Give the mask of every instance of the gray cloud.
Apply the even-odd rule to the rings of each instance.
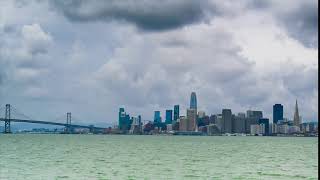
[[[315,4],[311,3],[307,3],[294,10],[293,12],[289,12],[288,14],[283,14],[281,17],[285,25],[286,25],[287,29],[291,36],[292,36],[300,41],[308,47],[317,47],[318,45],[318,6]]]
[[[255,9],[261,11],[268,11],[278,19],[278,23],[284,27],[288,31],[289,35],[298,40],[308,47],[316,47],[318,43],[317,37],[318,31],[318,8],[317,3],[310,0],[304,1],[283,1],[279,2],[272,0],[260,1],[262,0],[249,0],[242,3],[237,3],[226,1],[220,4],[219,1],[209,0],[196,1],[190,0],[173,0],[151,1],[135,1],[131,0],[119,1],[115,0],[103,1],[96,0],[92,1],[74,0],[66,1],[58,0],[50,2],[53,8],[63,13],[69,20],[77,22],[102,21],[110,21],[114,20],[127,22],[135,24],[139,29],[150,31],[156,31],[169,30],[196,23],[203,22],[217,15],[235,15],[247,10],[240,4],[247,4],[248,9]]]
[[[144,0],[140,1],[127,0],[121,1],[116,0],[102,1],[97,0],[91,1],[73,0],[69,1],[60,0],[56,1],[52,1],[53,7],[63,13],[68,18],[73,21],[79,21],[114,20],[122,20],[136,24],[140,28],[146,30],[161,30],[172,29],[196,22],[202,19],[204,15],[203,7],[206,1],[180,0],[174,0],[148,1]]]
[[[43,31],[41,27],[37,24],[33,24],[31,25],[27,25],[23,26],[21,31],[23,40],[23,44],[28,51],[33,55],[35,55],[43,53],[47,53],[49,47],[52,41],[52,37],[50,35]]]
[[[252,0],[254,1],[249,1],[248,6],[249,8],[256,9],[260,11],[268,11],[275,16],[275,19],[277,19],[279,24],[284,27],[288,31],[289,35],[296,39],[302,43],[307,47],[318,47],[318,5],[317,1],[310,0],[300,1],[298,0],[286,1],[264,0],[266,1],[256,0]]]
[[[231,108],[234,113],[252,108],[263,110],[266,117],[272,117],[272,103],[284,103],[287,118],[291,118],[295,99],[298,99],[302,115],[307,120],[316,120],[318,105],[316,99],[318,92],[316,73],[318,69],[315,59],[317,48],[304,47],[289,37],[308,39],[313,35],[295,26],[296,32],[288,27],[294,28],[297,19],[305,19],[296,11],[304,4],[302,0],[294,6],[274,6],[275,1],[258,1],[266,3],[248,7],[245,1],[164,1],[88,1],[22,1],[16,6],[10,1],[4,1],[2,8],[6,8],[5,20],[0,19],[0,76],[4,81],[0,82],[0,93],[5,94],[0,100],[0,105],[9,102],[17,105],[29,115],[39,118],[51,118],[69,111],[82,119],[89,119],[93,122],[116,122],[118,107],[123,106],[133,115],[142,114],[144,119],[151,119],[153,111],[171,108],[175,104],[180,104],[182,115],[189,102],[190,92],[197,91],[199,108],[209,113],[221,113],[221,108]],[[293,63],[283,63],[284,59],[292,59]],[[284,41],[277,41],[277,35],[282,37]],[[301,37],[293,36],[302,30]],[[306,68],[303,59],[310,62]],[[282,11],[283,7],[287,7],[288,11]],[[38,109],[44,107],[53,108],[43,108],[40,113]],[[136,25],[138,29],[131,25]]]
[[[284,84],[292,94],[298,97],[298,96],[302,96],[305,94],[312,94],[313,92],[314,91],[318,89],[318,70],[314,68],[310,69],[303,66],[300,66],[296,67],[293,65],[291,65],[291,68],[286,71],[283,75],[282,79]]]

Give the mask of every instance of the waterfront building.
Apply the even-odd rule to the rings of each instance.
[[[187,117],[183,116],[182,115],[179,119],[179,131],[187,131],[188,129],[188,121]]]
[[[271,132],[273,134],[277,134],[278,132],[278,124],[272,123],[272,127]]]
[[[154,111],[154,123],[156,124],[161,123],[161,120],[160,111]]]
[[[246,133],[250,133],[251,129],[250,131],[250,126],[253,125],[259,124],[259,119],[263,118],[263,114],[262,111],[257,111],[249,110],[247,111],[246,120]]]
[[[310,122],[308,123],[309,125],[309,131],[312,132],[317,132],[318,126],[318,122]]]
[[[155,126],[154,128],[154,122],[153,124],[150,120],[148,123],[144,125],[143,130],[144,133],[149,133],[154,130]]]
[[[173,130],[173,126],[174,125],[170,124],[165,125],[168,126],[166,128],[167,132],[169,132]]]
[[[289,134],[300,133],[300,127],[296,126],[289,126],[288,132]]]
[[[263,124],[254,124],[250,126],[250,134],[255,135],[261,135],[265,134],[265,125]]]
[[[301,123],[300,126],[300,131],[304,133],[316,133],[318,130],[318,122],[306,122],[308,123],[304,122],[306,123]]]
[[[278,123],[278,121],[283,119],[283,106],[280,104],[276,104],[274,105],[273,106],[273,123],[276,124]]]
[[[277,125],[278,129],[277,127],[277,133],[286,134],[290,133],[289,132],[289,125],[287,124],[279,124]]]
[[[197,131],[197,121],[196,123],[197,114],[196,109],[187,109],[187,114],[188,126],[187,131]]]
[[[299,115],[298,106],[297,101],[296,99],[295,109],[293,121],[293,124],[298,127],[300,126],[301,122],[301,117]]]
[[[131,122],[129,114],[126,114],[125,109],[123,108],[119,108],[119,117],[118,121],[119,125],[119,130],[124,131],[125,131],[129,130],[131,126]]]
[[[172,130],[175,131],[179,131],[179,126],[180,122],[176,121],[178,122],[173,123],[172,126]],[[179,119],[178,118],[178,120],[179,120]]]
[[[216,121],[215,125],[216,123],[219,128],[221,133],[224,132],[224,122],[222,116],[222,114],[217,114],[216,117]]]
[[[197,113],[197,102],[196,93],[194,92],[191,93],[190,104],[190,109],[195,109]]]
[[[142,129],[142,120],[141,115],[138,115],[138,122]]]
[[[173,111],[171,110],[166,110],[166,116],[165,123],[168,124],[172,124],[172,117]]]
[[[233,128],[232,132],[237,133],[246,133],[246,120],[245,115],[243,112],[241,115],[239,112],[237,116],[234,116],[233,121],[232,130]]]
[[[222,129],[224,130],[221,132],[226,133],[232,133],[232,114],[231,109],[223,109],[222,111],[223,127]]]
[[[245,133],[249,134],[250,132],[250,127],[251,125],[255,125],[258,124],[256,119],[254,118],[250,118],[246,117],[245,120],[245,127],[246,125],[245,129]]]
[[[140,134],[141,132],[141,122],[140,124],[141,119],[140,118],[142,117],[131,117],[131,123],[132,121],[131,126],[129,132],[131,134]]]
[[[179,105],[174,105],[174,119],[173,117],[174,122],[178,122],[177,121],[180,115],[179,114]]]
[[[302,123],[300,126],[300,130],[304,133],[306,133],[310,132],[310,130],[309,123]]]
[[[198,126],[198,132],[200,132],[204,134],[207,134],[207,126]]]
[[[118,119],[118,121],[119,129],[122,130],[124,121],[126,114],[125,116],[125,112],[124,108],[119,108]]]
[[[218,126],[215,124],[210,124],[206,126],[207,130],[207,135],[209,135],[220,134],[220,130]]]
[[[264,130],[265,134],[264,132],[264,135],[268,135],[269,133],[269,119],[267,118],[262,118],[260,119],[259,120],[259,124],[264,124],[265,129]]]

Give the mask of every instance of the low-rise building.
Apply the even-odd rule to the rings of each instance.
[[[250,126],[250,134],[255,135],[261,135],[265,134],[265,125],[263,124],[254,124]]]
[[[187,131],[188,129],[188,119],[186,117],[182,116],[179,118],[179,131]]]
[[[220,130],[218,126],[215,124],[210,124],[206,126],[207,128],[207,135],[211,135],[220,134]]]

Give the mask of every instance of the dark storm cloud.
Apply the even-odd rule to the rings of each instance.
[[[205,7],[206,1],[180,0],[171,0],[149,1],[141,0],[143,1],[123,0],[120,1],[116,0],[103,1],[95,0],[91,1],[75,0],[66,1],[64,0],[57,0],[52,2],[53,7],[57,10],[61,11],[70,21],[85,21],[107,20],[105,21],[114,20],[121,20],[136,24],[140,29],[147,30],[165,30],[179,27],[199,21],[204,15],[203,7]]]
[[[269,10],[273,14],[278,21],[279,24],[285,28],[290,36],[296,39],[302,43],[307,47],[318,47],[318,5],[316,1],[309,0],[301,1],[286,1],[280,2],[269,0],[262,1],[260,0],[254,0],[249,2],[247,7],[258,10]]]
[[[285,14],[281,17],[284,23],[285,24],[290,35],[300,41],[308,47],[313,47],[318,46],[318,7],[313,4],[304,4],[294,11],[290,13],[286,14]]]

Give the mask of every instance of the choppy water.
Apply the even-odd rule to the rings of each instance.
[[[0,134],[0,179],[33,179],[109,179],[318,179],[318,138],[268,137],[216,137],[174,136],[137,136],[103,135],[7,135]]]

